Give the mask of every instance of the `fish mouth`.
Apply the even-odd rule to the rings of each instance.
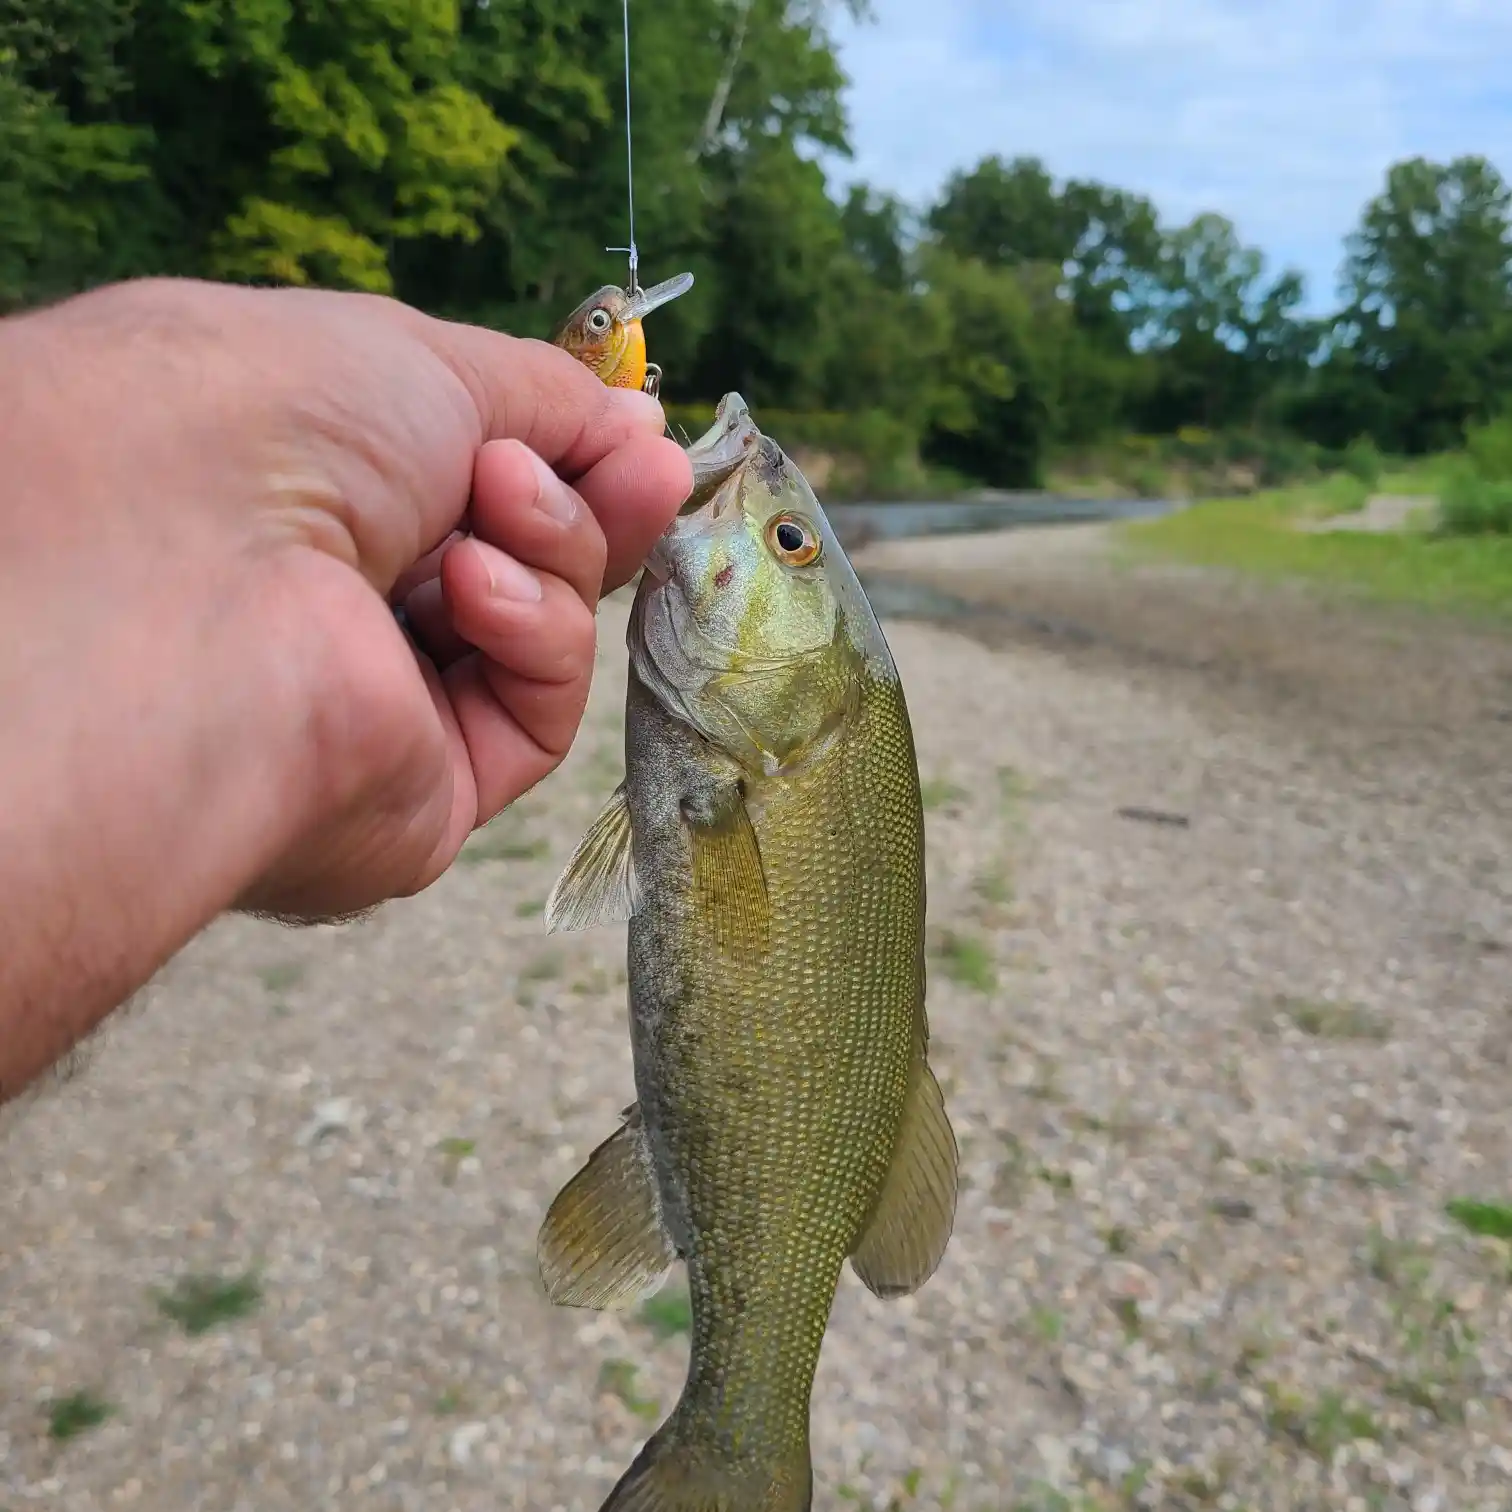
[[[631,293],[620,317],[623,322],[639,321],[652,311],[680,296],[693,286],[694,280],[692,273],[684,272],[644,290],[637,290]]]

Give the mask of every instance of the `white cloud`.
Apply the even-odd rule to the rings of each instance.
[[[934,195],[950,172],[991,152],[1038,155],[1056,175],[1092,177],[1148,193],[1171,221],[1211,208],[1232,217],[1244,239],[1263,247],[1271,264],[1292,263],[1307,273],[1311,306],[1330,304],[1344,237],[1394,159],[1483,152],[1512,176],[1512,95],[1504,81],[1512,50],[1512,0],[875,0],[876,22],[840,30],[857,159],[835,170],[840,179],[864,178],[922,204]]]

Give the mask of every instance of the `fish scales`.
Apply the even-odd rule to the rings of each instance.
[[[629,702],[627,750],[632,834],[646,837],[644,911],[630,921],[630,986],[638,1083],[656,1088],[642,1115],[678,1190],[675,1221],[705,1236],[688,1265],[695,1320],[688,1397],[749,1449],[807,1443],[808,1393],[841,1264],[853,1248],[891,1159],[922,1005],[913,953],[891,943],[920,937],[922,922],[922,841],[913,752],[894,689],[871,681],[863,691],[855,738],[833,743],[797,781],[772,779],[755,790],[754,820],[775,934],[767,951],[748,953],[723,948],[718,915],[694,901],[693,864],[677,796],[663,779],[698,737],[663,714],[638,685]]]
[[[958,1152],[930,1066],[924,994],[924,835],[916,756],[901,683],[865,594],[800,470],[754,424],[738,395],[725,396],[711,432],[690,447],[695,495],[649,556],[630,617],[624,779],[585,836],[546,904],[549,929],[626,920],[631,1042],[637,1101],[551,1205],[539,1242],[543,1282],[558,1304],[623,1307],[656,1287],[676,1260],[685,1262],[693,1315],[688,1374],[679,1402],[611,1492],[603,1512],[802,1512],[813,1503],[808,1421],[814,1376],[844,1260],[878,1296],[898,1296],[920,1287],[942,1260],[955,1214]]]

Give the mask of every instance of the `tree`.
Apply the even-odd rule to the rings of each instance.
[[[1304,292],[1300,275],[1288,270],[1267,282],[1262,253],[1241,243],[1232,222],[1209,212],[1164,236],[1158,267],[1147,286],[1139,336],[1156,355],[1158,375],[1145,418],[1153,428],[1164,430],[1194,423],[1210,429],[1255,423],[1264,397],[1275,384],[1295,374],[1307,359],[1308,338],[1294,316]]]
[[[1417,450],[1456,444],[1468,419],[1487,417],[1512,382],[1512,230],[1509,226],[1512,193],[1498,172],[1484,157],[1462,156],[1443,166],[1418,157],[1391,166],[1383,191],[1366,206],[1359,226],[1348,240],[1341,290],[1346,302],[1339,324],[1342,349],[1348,351],[1351,368],[1378,386],[1386,431],[1379,440]]]

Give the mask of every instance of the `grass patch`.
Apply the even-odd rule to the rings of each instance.
[[[991,992],[997,985],[996,970],[991,951],[986,944],[972,936],[951,932],[941,935],[936,954],[946,974],[953,980],[976,991]]]
[[[647,1420],[653,1420],[659,1416],[659,1407],[655,1400],[640,1396],[636,1382],[638,1368],[627,1360],[611,1358],[604,1361],[600,1368],[598,1384],[600,1391],[615,1396],[635,1415]]]
[[[56,1442],[65,1442],[106,1421],[116,1410],[113,1404],[88,1389],[82,1389],[52,1402],[47,1409],[49,1437]]]
[[[454,1185],[463,1161],[474,1154],[476,1147],[475,1140],[454,1136],[439,1140],[436,1150],[442,1161],[442,1183],[447,1186]]]
[[[1057,1343],[1064,1335],[1065,1323],[1064,1315],[1058,1310],[1037,1305],[1031,1312],[1030,1319],[1034,1332],[1047,1344]]]
[[[929,810],[959,804],[969,796],[966,790],[950,780],[942,778],[931,778],[921,783],[921,801],[924,809]]]
[[[1384,1017],[1358,1004],[1321,1000],[1283,998],[1277,1004],[1277,1009],[1303,1033],[1313,1037],[1340,1040],[1384,1041],[1390,1038],[1390,1026]]]
[[[687,1291],[679,1285],[663,1289],[648,1299],[638,1311],[638,1319],[661,1341],[690,1332],[692,1324],[691,1300]]]
[[[1444,537],[1424,533],[1308,532],[1294,528],[1300,523],[1338,511],[1338,494],[1312,484],[1235,499],[1205,501],[1162,518],[1125,524],[1119,538],[1137,556],[1169,557],[1198,565],[1240,571],[1262,578],[1303,580],[1348,591],[1370,600],[1512,619],[1512,536]],[[1396,492],[1397,475],[1387,473],[1379,484],[1381,492]]]
[[[1478,1236],[1512,1241],[1512,1204],[1479,1201],[1471,1199],[1451,1199],[1444,1207],[1447,1215],[1470,1232]]]
[[[199,1335],[214,1328],[250,1315],[255,1312],[262,1300],[262,1288],[256,1277],[249,1272],[234,1276],[192,1275],[180,1279],[169,1292],[159,1293],[156,1300],[159,1312],[191,1335]]]
[[[1332,1391],[1326,1392],[1313,1401],[1294,1390],[1268,1381],[1261,1387],[1266,1400],[1266,1423],[1270,1432],[1289,1438],[1324,1462],[1329,1462],[1340,1447],[1359,1440],[1380,1440],[1383,1436],[1382,1426],[1367,1409]]]
[[[497,820],[475,832],[459,853],[457,860],[472,865],[495,861],[524,860],[537,860],[547,856],[549,844],[543,839],[532,839],[521,834],[513,822],[500,824]]]

